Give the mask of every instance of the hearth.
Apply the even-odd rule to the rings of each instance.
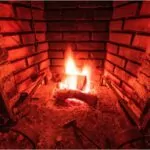
[[[128,148],[149,148],[150,134],[149,124],[150,122],[150,65],[149,34],[150,2],[146,1],[66,1],[7,1],[1,1],[0,6],[0,92],[0,148],[44,148],[69,149],[73,148],[78,149],[85,149],[89,148],[93,149]]]

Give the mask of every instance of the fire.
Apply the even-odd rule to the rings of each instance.
[[[59,88],[62,89],[68,89],[77,90],[78,88],[78,83],[79,77],[84,77],[86,79],[86,83],[83,89],[81,90],[84,92],[88,93],[90,90],[90,75],[91,71],[89,66],[85,66],[81,69],[83,70],[79,70],[76,65],[71,48],[68,48],[67,52],[66,55],[67,53],[65,60],[66,60],[65,63],[65,70],[66,78],[59,84]]]

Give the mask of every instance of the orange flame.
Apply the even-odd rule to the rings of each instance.
[[[82,90],[87,93],[90,92],[90,75],[91,71],[89,66],[84,66],[81,72],[77,67],[73,58],[73,54],[71,48],[69,47],[66,54],[65,69],[65,71],[66,75],[70,75],[68,76],[67,76],[65,80],[59,84],[59,88],[62,89],[70,89],[75,90],[77,89],[78,75],[86,76],[86,84],[84,89]]]

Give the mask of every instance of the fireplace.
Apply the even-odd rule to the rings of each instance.
[[[0,12],[0,137],[0,148],[61,148],[59,149],[84,148],[150,148],[150,131],[149,127],[150,121],[150,63],[149,37],[150,1],[144,1],[59,1],[0,1]]]

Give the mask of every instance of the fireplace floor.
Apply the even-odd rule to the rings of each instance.
[[[77,123],[77,127],[79,127],[85,134],[101,148],[111,148],[115,147],[115,135],[120,133],[123,130],[131,127],[131,125],[125,116],[116,99],[118,99],[114,93],[110,88],[102,86],[100,87],[98,92],[99,100],[96,109],[91,107],[84,103],[79,103],[71,102],[66,105],[55,105],[55,99],[51,98],[52,96],[52,90],[56,84],[52,83],[49,85],[43,85],[38,89],[34,95],[30,104],[28,107],[30,111],[28,115],[19,120],[19,123],[22,124],[22,129],[24,126],[29,127],[29,133],[31,129],[32,131],[37,142],[36,141],[37,148],[63,148],[67,149],[78,148],[98,148],[88,140],[80,133],[76,134],[71,126],[67,128],[62,127],[67,123],[75,119]],[[0,133],[0,148],[30,148],[29,142],[27,140],[26,143],[24,137],[10,131],[7,133]]]

